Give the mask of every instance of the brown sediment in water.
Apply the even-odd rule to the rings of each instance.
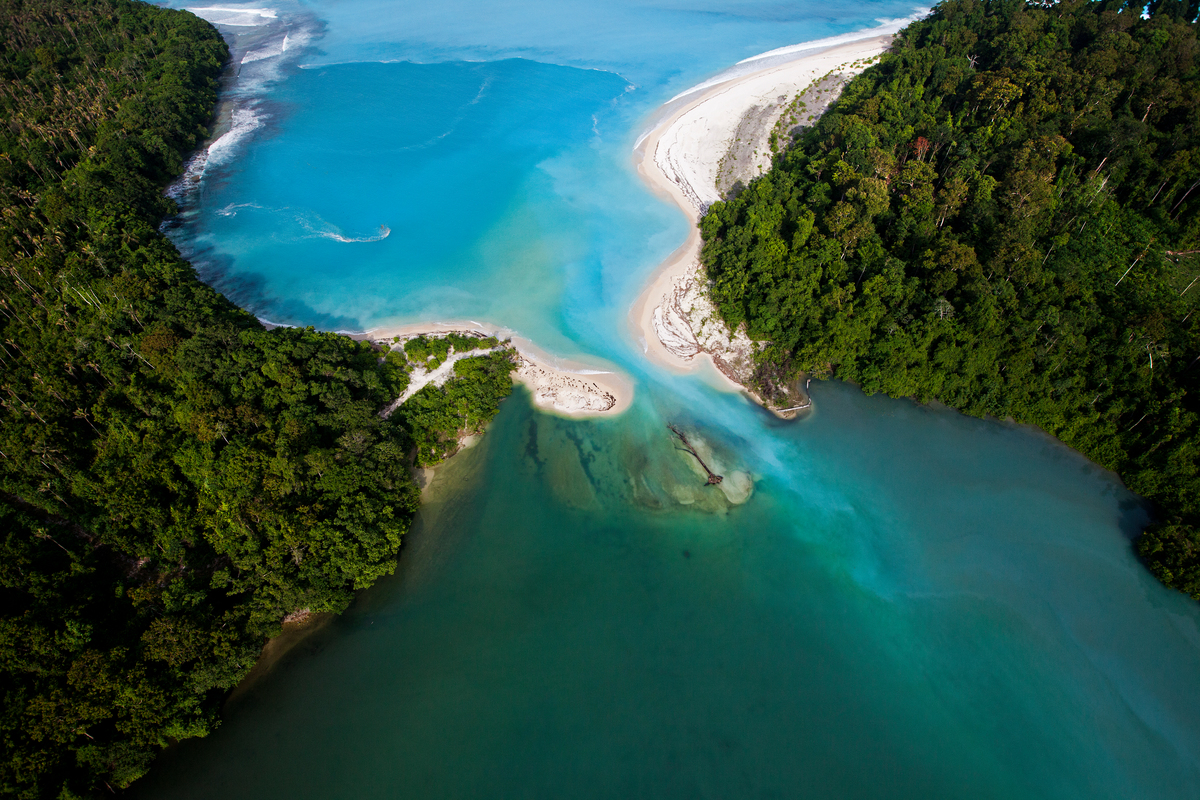
[[[284,619],[282,632],[266,642],[260,655],[253,668],[231,692],[226,699],[226,707],[242,698],[260,681],[269,674],[280,661],[313,634],[319,631],[335,618],[336,614],[325,612],[312,612],[306,609],[291,613]]]

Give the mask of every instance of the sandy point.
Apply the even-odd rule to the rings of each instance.
[[[611,365],[598,360],[590,361],[562,358],[546,352],[529,340],[504,327],[476,321],[450,321],[446,322],[423,322],[377,328],[353,337],[383,343],[390,343],[398,336],[401,340],[419,335],[442,335],[453,332],[476,333],[509,341],[517,353],[518,366],[513,375],[515,380],[525,385],[531,392],[535,406],[544,412],[575,418],[618,415],[629,408],[633,401],[634,389],[631,379]]]
[[[683,373],[703,364],[715,364],[732,386],[742,387],[722,366],[720,353],[709,352],[702,340],[691,348],[668,347],[654,317],[685,282],[698,280],[701,239],[698,223],[707,205],[719,198],[716,177],[737,136],[743,136],[747,113],[774,102],[780,104],[780,112],[764,121],[754,133],[765,143],[783,111],[784,98],[792,98],[832,72],[852,74],[865,69],[867,61],[887,50],[894,36],[890,31],[815,51],[800,51],[794,58],[781,62],[773,58],[769,67],[705,84],[676,97],[653,114],[660,121],[636,143],[633,154],[637,171],[651,190],[675,203],[690,221],[687,239],[655,269],[641,294],[631,306],[628,321],[634,338],[653,363]]]

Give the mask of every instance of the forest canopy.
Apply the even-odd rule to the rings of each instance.
[[[1158,519],[1136,542],[1141,557],[1160,580],[1200,600],[1200,314],[1200,88],[1197,2],[1158,0],[1146,8],[1119,0],[1028,3],[1018,0],[948,0],[898,35],[889,54],[849,83],[839,101],[778,158],[771,171],[731,200],[714,204],[702,220],[703,258],[714,301],[731,329],[743,324],[759,343],[759,379],[766,385],[803,372],[855,381],[868,392],[941,401],[963,411],[1035,424],[1121,476],[1130,489],[1153,502]]]
[[[228,48],[212,26],[191,14],[126,0],[0,0],[0,595],[0,796],[21,798],[107,796],[141,776],[162,746],[213,730],[222,698],[248,671],[285,616],[298,610],[341,611],[357,590],[390,573],[420,498],[409,472],[415,457],[429,465],[453,451],[459,430],[481,428],[511,389],[511,357],[502,350],[460,360],[445,387],[429,386],[387,419],[379,412],[408,385],[409,359],[342,336],[312,330],[265,327],[202,282],[157,227],[177,209],[162,189],[182,171],[185,158],[206,139]]]

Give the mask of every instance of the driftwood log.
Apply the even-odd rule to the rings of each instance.
[[[690,443],[687,438],[678,428],[673,425],[668,423],[667,427],[671,430],[674,435],[681,441],[685,449],[693,455],[708,475],[707,485],[713,485],[723,482],[723,476],[715,473],[710,469]]]

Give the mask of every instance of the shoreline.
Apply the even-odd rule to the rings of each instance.
[[[628,321],[634,340],[641,344],[646,357],[659,366],[681,374],[709,365],[730,387],[744,392],[769,410],[772,406],[746,385],[753,367],[754,345],[742,331],[728,332],[708,302],[699,259],[702,242],[698,223],[710,203],[722,197],[716,187],[729,169],[726,159],[740,149],[748,163],[734,165],[754,177],[772,157],[748,146],[773,138],[785,116],[794,113],[796,98],[811,87],[828,93],[829,78],[849,78],[869,66],[866,62],[887,51],[895,35],[889,31],[814,51],[799,50],[794,58],[714,83],[707,81],[676,96],[649,116],[659,122],[637,140],[633,152],[637,173],[654,194],[670,199],[684,214],[690,224],[686,240],[652,271],[643,289],[630,308]],[[749,120],[758,122],[753,141],[740,146]],[[785,416],[808,407],[806,394],[803,402],[787,401]],[[837,98],[839,84],[825,103]],[[774,97],[779,105],[769,105]]]
[[[514,380],[527,386],[539,411],[571,418],[581,418],[619,415],[631,406],[634,393],[633,382],[616,368],[604,363],[593,363],[556,357],[539,348],[529,339],[516,335],[508,329],[475,321],[416,323],[382,327],[352,335],[351,338],[390,345],[397,336],[402,340],[422,335],[443,335],[454,332],[492,336],[506,342],[517,352],[517,367],[512,376]]]

